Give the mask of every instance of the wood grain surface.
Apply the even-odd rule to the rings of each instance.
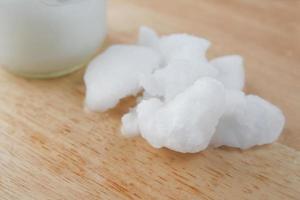
[[[142,138],[124,139],[120,134],[120,118],[134,102],[133,98],[126,98],[117,108],[105,113],[87,113],[83,111],[84,87],[82,79],[84,69],[65,77],[51,80],[32,80],[20,78],[0,69],[0,199],[21,200],[68,199],[72,200],[127,199],[270,199],[300,199],[300,43],[300,0],[254,0],[250,1],[240,0],[223,1],[219,0],[163,0],[110,0],[108,6],[108,21],[109,29],[107,44],[135,42],[139,25],[149,25],[162,34],[174,32],[186,32],[206,37],[214,43],[209,52],[210,56],[236,53],[245,57],[247,78],[246,92],[257,94],[281,107],[287,118],[287,123],[282,136],[278,142],[244,151],[228,148],[211,149],[195,154],[180,154],[164,149],[153,149]]]

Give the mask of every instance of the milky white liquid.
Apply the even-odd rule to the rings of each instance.
[[[106,32],[105,22],[106,0],[0,0],[0,65],[18,74],[33,77],[48,77],[61,75],[72,71],[79,66],[84,65],[96,52],[100,47]]]

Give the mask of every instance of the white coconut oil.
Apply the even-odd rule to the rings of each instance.
[[[0,65],[13,72],[24,76],[41,78],[58,76],[69,73],[82,66],[89,61],[101,46],[106,32],[105,20],[106,12],[106,0],[0,0]]]

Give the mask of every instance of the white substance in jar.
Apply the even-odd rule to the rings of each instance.
[[[100,47],[106,32],[105,22],[106,0],[0,0],[0,65],[17,74],[30,77],[40,77],[38,78],[58,76],[71,72],[88,62],[95,54]]]

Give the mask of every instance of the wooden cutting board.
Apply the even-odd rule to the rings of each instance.
[[[257,94],[281,107],[287,118],[287,123],[283,134],[278,143],[258,147],[245,151],[228,148],[211,149],[197,154],[182,154],[163,149],[154,149],[141,138],[125,139],[120,136],[120,117],[134,102],[132,98],[126,99],[115,109],[105,113],[87,113],[83,111],[84,87],[82,79],[84,69],[66,77],[52,80],[29,80],[14,76],[2,70],[0,74],[0,199],[34,199],[38,200],[49,199],[98,199],[259,199],[300,199],[300,79],[300,1],[291,0],[283,1],[237,0],[223,1],[187,0],[183,1],[177,0],[110,0],[108,7],[109,36],[107,40],[108,44],[135,42],[138,27],[143,24],[151,26],[162,34],[174,32],[186,32],[206,37],[212,41],[213,45],[209,52],[210,56],[236,53],[245,56],[247,76],[246,92]]]

